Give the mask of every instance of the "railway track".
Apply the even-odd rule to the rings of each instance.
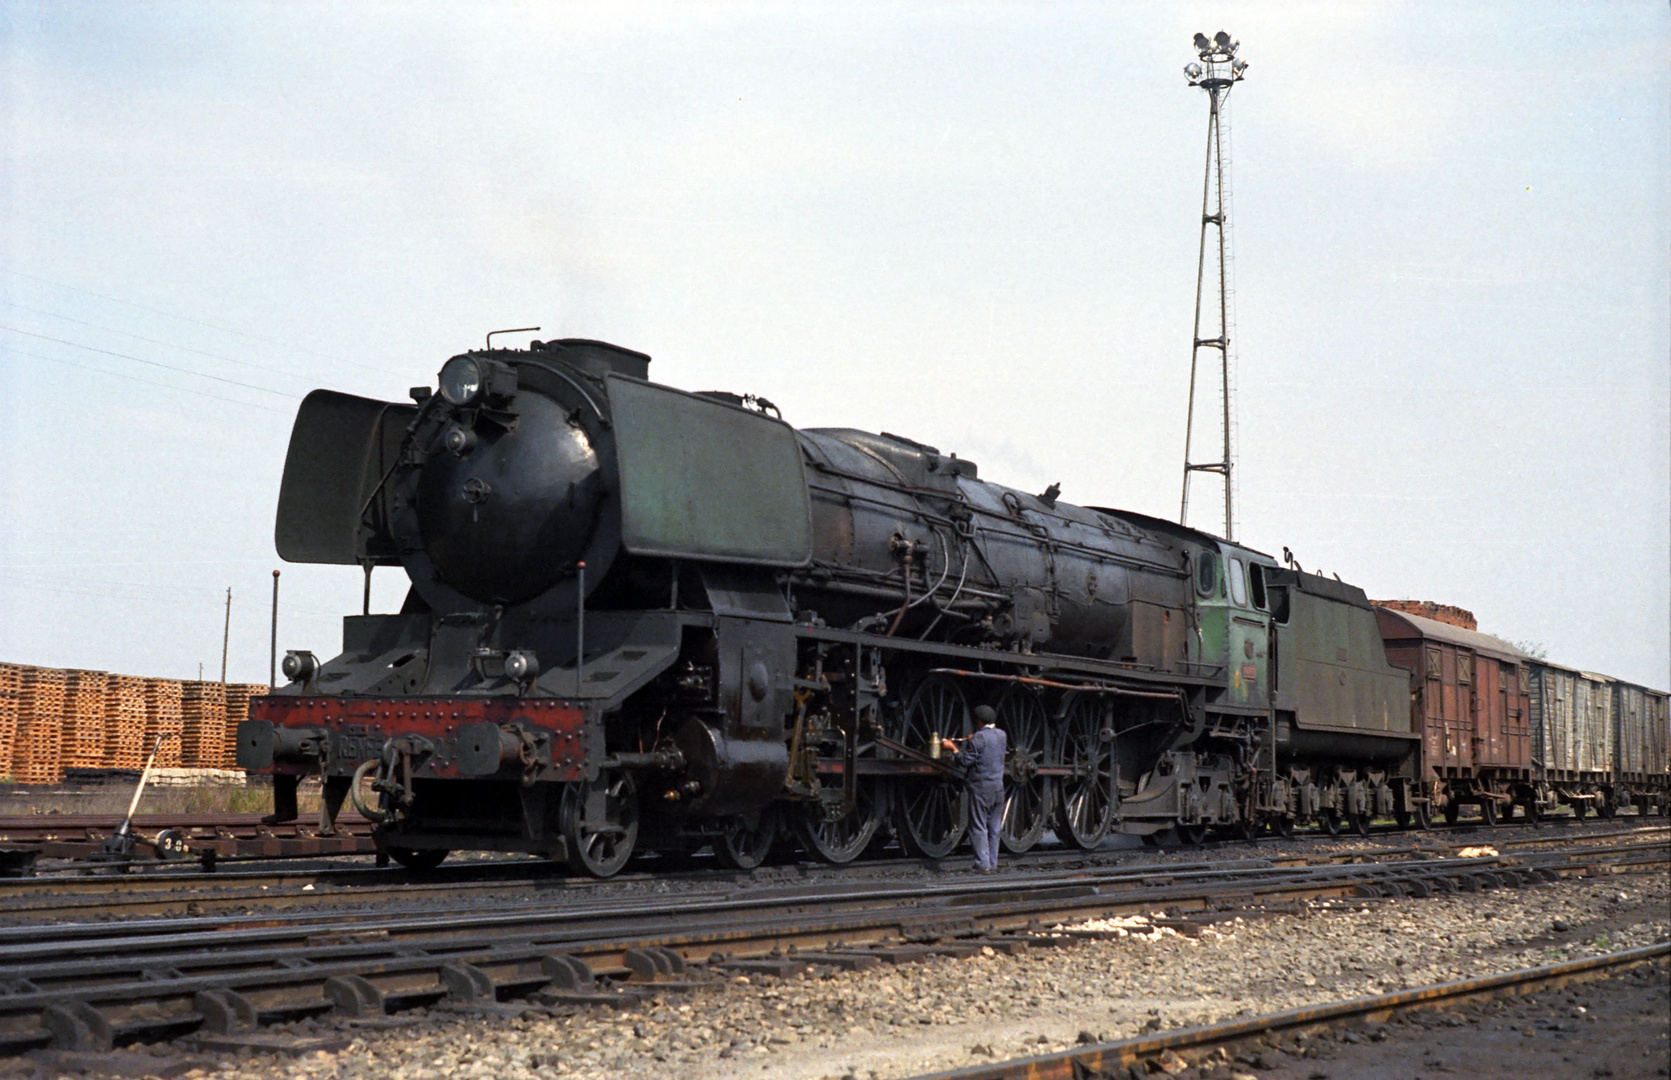
[[[326,835],[312,819],[278,823],[266,822],[261,814],[140,814],[134,818],[133,829],[148,836],[172,829],[182,834],[187,852],[183,859],[166,860],[144,855],[119,867],[136,878],[142,875],[225,871],[226,867],[284,861],[378,855],[370,822],[347,810],[337,817],[334,831]],[[80,873],[93,866],[108,870],[115,869],[107,863],[96,863],[103,841],[114,833],[122,818],[114,814],[0,815],[0,886],[13,877],[49,877]],[[1586,819],[1556,815],[1534,823],[1514,821],[1491,826],[1467,819],[1450,826],[1439,822],[1425,833],[1411,833],[1387,822],[1373,827],[1369,836],[1437,837],[1478,834],[1496,836],[1519,829],[1609,827],[1624,819]],[[1286,837],[1262,836],[1251,842],[1259,844],[1289,842]],[[1333,839],[1320,828],[1299,836]],[[1239,839],[1215,843],[1249,843]],[[1646,825],[1647,814],[1637,819]]]
[[[1162,911],[1185,932],[1230,913],[1278,909],[1303,901],[1447,893],[1536,884],[1565,877],[1662,869],[1671,863],[1671,845],[1657,838],[1470,859],[1426,858],[1305,866],[1199,864],[1040,870],[994,879],[882,884],[845,881],[674,897],[563,896],[463,910],[298,912],[0,928],[0,1054],[45,1046],[93,1051],[124,1043],[190,1036],[209,1048],[260,1044],[260,1025],[330,1012],[364,1017],[431,1005],[490,1010],[515,999],[542,1005],[636,1003],[643,993],[683,988],[693,981],[752,970],[786,974],[812,966],[856,967],[991,949],[1011,952],[1074,941],[1051,926],[1114,915]]]
[[[1153,1072],[1162,1074],[1162,1060],[1169,1057],[1188,1062],[1210,1051],[1280,1034],[1291,1034],[1358,1022],[1381,1022],[1412,1011],[1450,1007],[1465,1002],[1528,993],[1610,975],[1632,967],[1671,958],[1671,943],[1660,943],[1576,960],[1345,1001],[1079,1047],[1067,1051],[972,1066],[920,1076],[915,1080],[1101,1080],[1132,1075],[1132,1069],[1146,1069],[1153,1062]]]
[[[811,863],[780,865],[747,875],[703,865],[685,869],[650,868],[605,881],[565,875],[559,867],[543,860],[493,858],[451,863],[423,874],[361,865],[255,866],[215,874],[49,875],[23,879],[0,879],[0,920],[114,918],[411,902],[444,899],[458,907],[563,889],[583,896],[589,891],[615,890],[625,892],[670,886],[678,889],[729,888],[740,881],[769,883],[780,878],[811,885],[946,872],[933,864],[902,858],[869,860],[843,868]],[[1232,841],[1207,845],[1198,854],[1227,856],[1213,862],[1248,866],[1250,856],[1282,867],[1437,857],[1475,846],[1461,836],[1423,837],[1407,842],[1328,852],[1295,851],[1292,842],[1279,851]],[[1005,860],[1006,872],[1100,867],[1141,862],[1167,868],[1177,856],[1197,853],[1191,848],[1167,852],[1109,849],[1094,853],[1048,848]],[[1527,836],[1505,830],[1491,839],[1498,850],[1517,850],[1562,843],[1590,843],[1671,833],[1671,826],[1646,825]]]
[[[800,886],[943,874],[946,870],[911,858],[876,859],[838,868],[816,863],[781,865],[746,874],[704,866],[675,870],[652,867],[604,881],[566,875],[561,868],[542,860],[494,858],[450,863],[424,874],[360,865],[252,865],[215,874],[55,874],[22,879],[0,879],[0,921],[142,917],[280,910],[337,905],[394,904],[444,900],[459,908],[562,891],[578,896],[605,891],[628,893],[667,887],[683,890],[730,889],[740,882],[768,884],[780,879]],[[1410,839],[1333,852],[1295,851],[1295,844],[1271,845],[1229,841],[1199,849],[1215,865],[1248,867],[1259,859],[1278,867],[1446,857],[1475,844],[1467,834],[1429,835],[1389,834],[1381,840]],[[1108,849],[1092,853],[1054,848],[1005,859],[1005,872],[1102,868],[1140,863],[1170,871],[1178,856],[1197,853],[1191,848],[1166,851]],[[1553,844],[1638,840],[1671,834],[1671,825],[1606,828],[1593,822],[1587,831],[1498,829],[1489,839],[1498,851],[1528,850]]]

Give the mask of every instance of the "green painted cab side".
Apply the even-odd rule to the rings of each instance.
[[[1226,684],[1226,694],[1218,700],[1221,704],[1241,708],[1261,709],[1270,707],[1268,598],[1263,606],[1251,574],[1267,575],[1275,564],[1267,556],[1223,542],[1215,549],[1197,553],[1197,616],[1201,630],[1201,662],[1219,667]],[[1209,588],[1200,588],[1207,577],[1202,568],[1209,558],[1213,564]],[[1231,586],[1238,574],[1242,585],[1239,590]]]

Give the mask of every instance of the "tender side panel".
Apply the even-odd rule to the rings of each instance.
[[[1290,622],[1279,633],[1279,656],[1283,658],[1283,703],[1292,703],[1298,725],[1348,727],[1362,730],[1408,734],[1411,730],[1409,672],[1390,664],[1372,611],[1317,594],[1297,590],[1292,596]]]

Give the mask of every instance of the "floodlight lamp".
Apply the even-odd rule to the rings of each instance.
[[[1195,33],[1193,40],[1195,45],[1198,50],[1207,51],[1211,49],[1211,44],[1203,33]]]
[[[1243,75],[1249,64],[1245,60],[1237,59],[1232,63],[1232,70],[1235,75],[1239,77]]]
[[[1202,75],[1204,70],[1199,63],[1191,62],[1184,66],[1184,72],[1187,78],[1191,80],[1199,79]]]
[[[1221,30],[1214,35],[1213,41],[1221,51],[1229,49],[1232,43],[1229,35],[1225,31]]]

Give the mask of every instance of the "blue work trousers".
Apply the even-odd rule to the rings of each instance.
[[[1004,793],[1002,785],[971,784],[969,788],[970,802],[970,836],[978,870],[996,870],[1000,842],[1000,831],[1004,807]]]

